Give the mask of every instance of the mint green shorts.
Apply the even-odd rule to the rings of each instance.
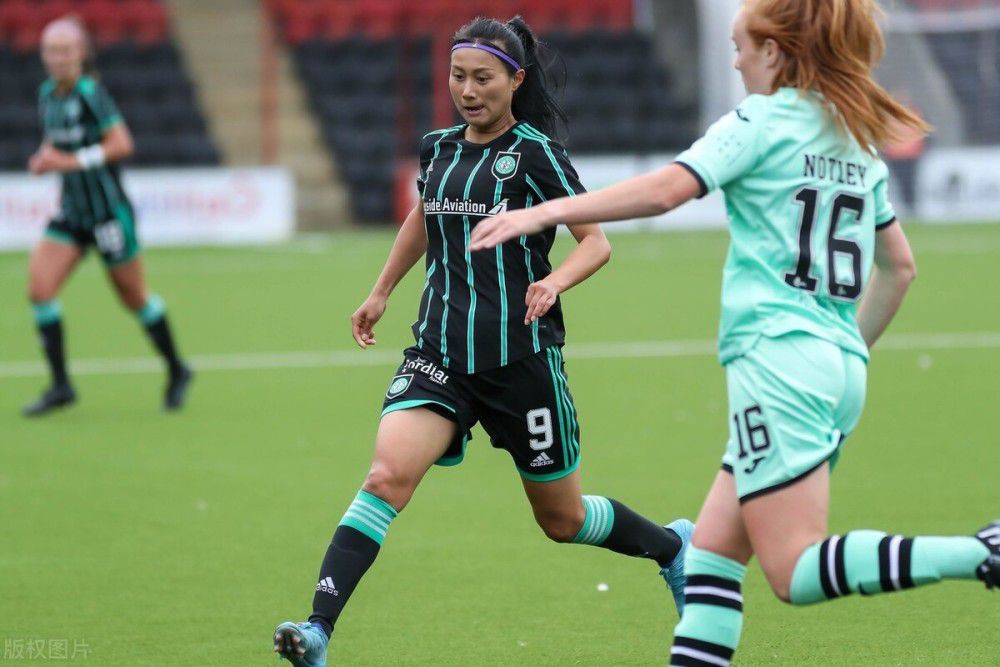
[[[865,359],[813,335],[796,332],[773,338],[763,337],[744,355],[726,364],[729,410],[729,436],[722,468],[734,475],[740,503],[793,484],[828,461],[834,466],[842,444],[859,420],[865,400],[867,368]]]

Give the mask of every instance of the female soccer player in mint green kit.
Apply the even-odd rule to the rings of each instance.
[[[52,376],[52,385],[23,411],[27,416],[40,416],[77,401],[66,367],[61,310],[57,297],[61,287],[92,244],[98,249],[112,283],[123,304],[137,316],[168,368],[168,381],[163,405],[166,410],[180,409],[193,374],[176,352],[162,299],[147,292],[132,206],[121,184],[118,162],[131,156],[134,147],[128,128],[108,92],[91,74],[89,41],[82,24],[75,18],[61,18],[47,25],[42,36],[42,58],[49,76],[39,89],[39,108],[45,139],[28,164],[31,174],[60,173],[62,182],[60,208],[31,254],[28,291],[35,320]]]
[[[748,0],[733,23],[736,63],[750,96],[668,167],[593,193],[495,217],[476,228],[473,251],[559,224],[573,225],[662,214],[712,190],[724,191],[732,242],[724,272],[719,351],[728,381],[730,435],[722,466],[704,504],[685,563],[687,579],[685,612],[675,631],[671,665],[729,665],[743,626],[741,584],[749,558],[755,553],[777,597],[796,605],[812,604],[855,593],[872,594],[900,590],[945,579],[981,579],[990,587],[1000,584],[1000,521],[969,537],[902,537],[864,529],[827,537],[829,475],[843,441],[858,422],[864,401],[868,352],[895,314],[915,273],[913,257],[886,195],[887,171],[874,148],[885,144],[892,120],[925,132],[926,127],[875,83],[870,75],[885,46],[875,19],[878,8],[872,0]]]

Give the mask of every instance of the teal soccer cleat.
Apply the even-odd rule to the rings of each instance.
[[[695,526],[689,519],[678,519],[664,527],[675,532],[682,539],[682,547],[669,567],[661,569],[660,574],[666,582],[668,587],[672,592],[679,616],[682,616],[685,601],[684,590],[687,580],[684,569],[684,560]]]
[[[301,623],[285,622],[277,626],[274,635],[274,651],[282,658],[289,660],[294,667],[326,667],[327,663],[326,658],[329,639],[323,630],[317,625],[309,622]]]

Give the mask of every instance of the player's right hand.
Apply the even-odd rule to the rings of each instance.
[[[353,336],[360,348],[365,349],[370,345],[375,345],[377,342],[374,335],[373,327],[380,319],[386,310],[387,302],[383,297],[370,296],[355,312],[351,317]]]

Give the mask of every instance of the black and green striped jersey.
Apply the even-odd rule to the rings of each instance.
[[[65,94],[57,93],[54,80],[48,80],[39,88],[39,110],[45,141],[62,151],[73,152],[99,143],[107,130],[123,120],[113,100],[103,85],[88,76],[81,76],[72,90]],[[70,225],[89,229],[98,224],[121,215],[120,210],[128,208],[129,204],[121,184],[118,165],[107,164],[98,168],[64,173],[62,177],[61,214]]]
[[[469,253],[470,230],[482,219],[507,210],[525,208],[547,200],[585,192],[564,148],[525,122],[519,122],[504,134],[483,145],[464,140],[465,124],[429,133],[421,141],[418,186],[423,202],[427,237],[426,280],[419,311],[413,330],[419,349],[437,352],[444,367],[466,374],[500,367],[563,342],[565,334],[560,302],[556,302],[546,315],[531,325],[525,325],[527,286],[548,276],[552,269],[548,256],[555,237],[555,230],[513,240],[491,250]]]

